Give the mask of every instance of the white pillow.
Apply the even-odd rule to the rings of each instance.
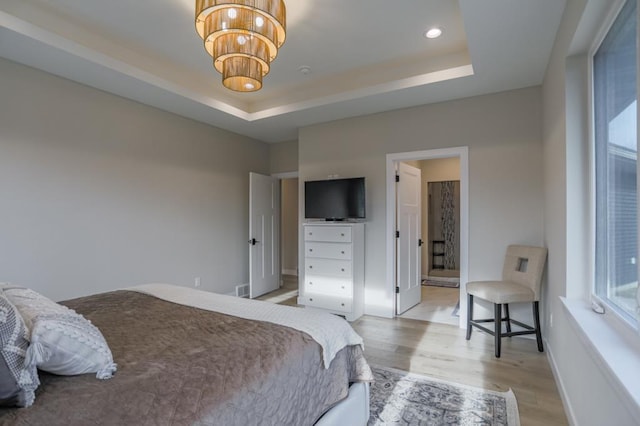
[[[109,379],[116,370],[116,365],[113,361],[112,353],[100,331],[89,321],[81,315],[70,309],[54,302],[42,295],[30,289],[11,287],[2,289],[7,298],[15,305],[22,316],[30,333],[31,343],[26,353],[25,365],[29,366],[35,364],[41,370],[60,375],[74,375],[95,372],[98,379]]]

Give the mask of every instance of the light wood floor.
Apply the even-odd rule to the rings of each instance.
[[[363,316],[351,325],[363,337],[365,344],[365,356],[370,364],[386,366],[439,378],[463,384],[501,391],[512,389],[517,399],[522,426],[551,426],[568,424],[552,373],[545,353],[538,353],[535,340],[520,338],[503,339],[501,359],[494,358],[493,337],[474,330],[470,341],[465,341],[465,331],[455,326],[401,318],[389,319],[367,316]]]
[[[501,391],[512,389],[517,399],[522,426],[559,426],[568,424],[552,373],[545,353],[539,353],[534,339],[517,338],[503,339],[501,359],[494,358],[493,337],[474,329],[470,342],[465,339],[465,331],[456,326],[404,318],[389,319],[369,316],[364,316],[352,323],[353,328],[364,338],[365,356],[370,364],[386,366],[468,385]],[[259,298],[282,304],[295,305],[297,277],[284,277],[284,284],[281,289]]]
[[[454,288],[429,286],[421,285],[421,303],[410,309],[400,316],[403,318],[408,318],[418,320],[455,325],[459,325],[459,316],[452,315],[459,300],[460,288]]]

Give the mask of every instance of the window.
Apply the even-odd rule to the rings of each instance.
[[[595,294],[602,300],[631,323],[636,324],[638,277],[638,250],[637,169],[637,88],[638,84],[637,69],[637,0],[627,0],[593,57],[595,162],[595,213],[596,235]]]

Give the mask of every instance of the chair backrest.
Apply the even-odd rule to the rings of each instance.
[[[534,292],[536,301],[540,300],[540,292],[541,282],[547,256],[547,249],[543,247],[539,247],[518,245],[510,245],[507,249],[503,270],[503,281],[509,281],[529,287]]]

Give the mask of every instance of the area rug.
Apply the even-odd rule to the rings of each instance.
[[[423,425],[427,426],[454,425],[519,426],[520,424],[516,399],[512,391],[504,392],[497,392],[453,383],[386,367],[372,366],[375,380],[371,388],[371,414],[368,426],[389,425]]]
[[[459,282],[451,281],[429,280],[426,279],[422,280],[422,285],[427,286],[445,287],[454,288],[459,288]]]

